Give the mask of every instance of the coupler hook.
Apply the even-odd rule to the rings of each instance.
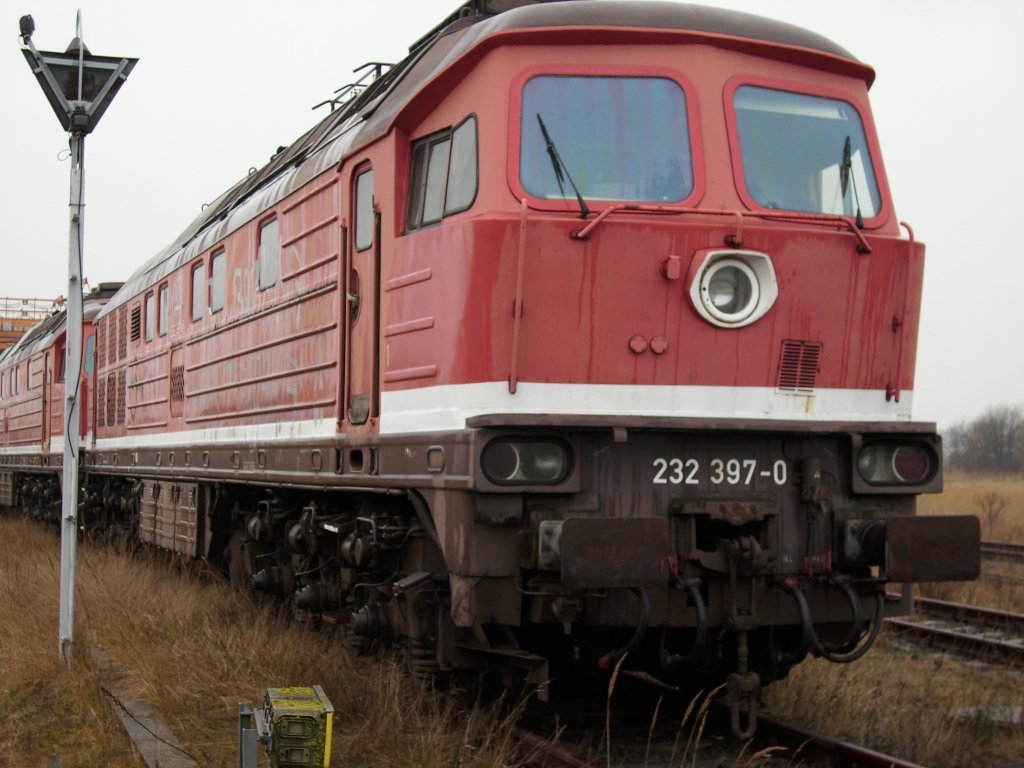
[[[747,632],[743,631],[737,634],[737,653],[738,671],[727,676],[726,682],[732,734],[739,740],[748,740],[753,737],[757,729],[758,701],[761,688],[760,678],[757,674],[749,671],[748,664],[748,643]],[[744,703],[746,701],[746,727],[743,727]]]

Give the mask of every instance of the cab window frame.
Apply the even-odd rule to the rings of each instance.
[[[414,140],[410,143],[409,178],[405,222],[406,233],[410,233],[439,224],[446,218],[467,211],[474,205],[479,193],[480,180],[479,121],[476,113],[470,113],[461,122]],[[471,167],[472,182],[464,187],[458,184],[453,187],[453,170],[457,172]],[[454,180],[462,182],[466,178],[460,174]],[[458,190],[458,197],[452,199],[452,190]],[[458,147],[464,151],[455,152]],[[467,196],[466,190],[472,190]]]
[[[260,220],[257,226],[256,249],[256,280],[258,292],[262,292],[277,286],[280,270],[281,241],[279,219],[275,214]]]
[[[169,297],[169,283],[165,281],[157,288],[157,336],[162,337],[167,335],[169,323],[170,302]]]
[[[656,205],[683,208],[695,207],[705,195],[706,178],[701,125],[701,113],[697,90],[691,81],[680,71],[671,67],[652,65],[623,66],[542,64],[525,68],[513,78],[509,116],[506,172],[508,185],[517,198],[526,200],[529,207],[538,210],[579,213],[579,204],[569,182],[565,181],[565,198],[540,197],[529,192],[521,181],[522,161],[524,90],[530,81],[539,77],[585,77],[635,79],[639,78],[664,79],[672,82],[682,90],[686,122],[691,183],[689,192],[682,200],[671,201],[588,198],[584,191],[584,198],[589,209],[594,212],[625,205],[651,206]],[[558,137],[552,137],[557,147]]]
[[[376,236],[375,211],[375,179],[373,164],[367,163],[358,167],[354,174],[352,182],[353,208],[353,245],[356,252],[363,252],[373,247]],[[367,188],[369,193],[368,198],[366,194]],[[368,183],[368,187],[363,186]]]
[[[207,278],[205,266],[205,259],[201,259],[192,262],[190,274],[190,305],[191,321],[194,323],[202,321],[206,314],[208,298],[207,285]]]
[[[878,208],[873,214],[864,216],[864,229],[875,229],[884,225],[890,218],[891,198],[878,138],[871,111],[867,103],[854,91],[812,83],[745,74],[734,75],[727,81],[723,90],[723,102],[734,184],[741,201],[749,210],[777,214],[789,212],[803,216],[840,217],[853,220],[850,214],[816,212],[798,208],[773,208],[762,205],[750,191],[743,163],[743,156],[735,104],[737,91],[744,86],[844,102],[855,111],[863,131],[864,144],[878,195]],[[862,190],[858,193],[864,195],[866,191]]]
[[[211,254],[208,270],[208,304],[211,315],[223,311],[227,302],[227,254],[226,249],[222,247]]]
[[[143,305],[144,310],[143,313],[144,339],[145,343],[150,343],[155,339],[156,323],[156,291],[150,290],[144,294]]]

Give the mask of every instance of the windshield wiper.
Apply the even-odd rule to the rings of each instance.
[[[852,165],[851,137],[847,135],[844,141],[842,160],[839,168],[840,174],[841,193],[843,201],[845,201],[848,187],[852,184],[856,209],[856,226],[862,230],[864,226],[864,221],[860,206],[858,192],[855,179],[853,178]]]
[[[588,218],[590,211],[583,197],[572,178],[555,145],[548,132],[541,116],[538,112],[536,116],[546,144],[546,148],[552,164],[559,187],[561,195],[565,196],[563,185],[563,180],[567,178],[578,200],[581,212],[581,218]]]

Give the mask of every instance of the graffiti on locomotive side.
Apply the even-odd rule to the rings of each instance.
[[[740,485],[749,486],[759,479],[765,479],[779,486],[785,485],[788,478],[788,469],[785,461],[780,459],[768,467],[751,458],[743,459],[733,458],[729,459],[713,458],[705,468],[698,459],[664,458],[659,457],[652,462],[656,472],[651,483],[656,484],[685,485],[699,485],[706,481],[714,485]]]

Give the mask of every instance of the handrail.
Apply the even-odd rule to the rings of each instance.
[[[836,214],[824,214],[790,211],[766,211],[748,212],[720,209],[700,209],[671,206],[636,204],[619,204],[610,206],[602,211],[582,229],[570,232],[570,238],[574,240],[587,240],[594,229],[612,214],[620,211],[661,215],[673,215],[690,214],[720,216],[726,216],[738,219],[738,234],[734,239],[738,245],[742,240],[742,230],[745,217],[778,220],[794,220],[804,222],[835,224],[843,226],[858,239],[858,253],[867,254],[872,253],[872,248],[853,218]]]

